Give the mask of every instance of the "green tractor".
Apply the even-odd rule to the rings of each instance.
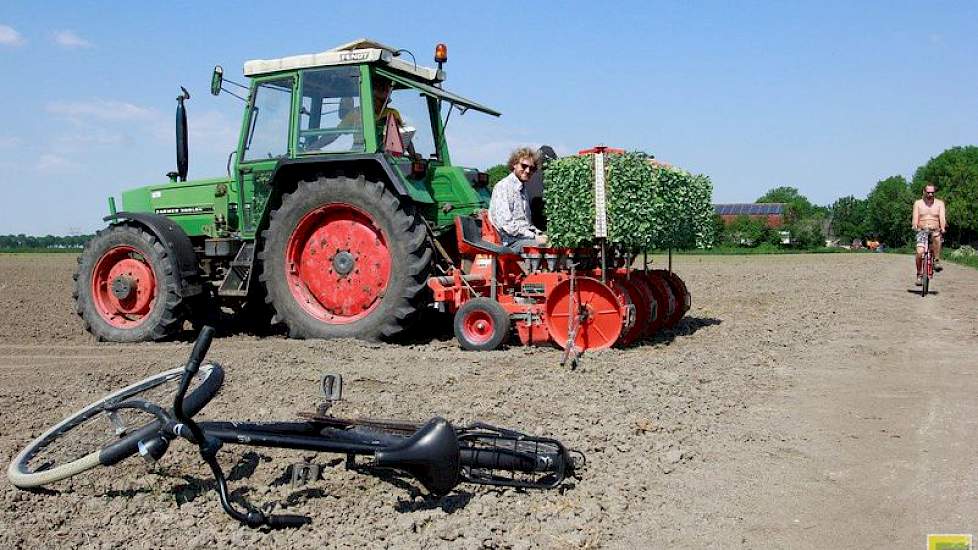
[[[426,283],[442,238],[451,248],[453,219],[486,208],[489,196],[487,174],[452,165],[444,130],[453,111],[475,110],[498,117],[500,113],[442,89],[447,51],[440,43],[436,49],[437,70],[403,59],[397,50],[369,40],[358,40],[321,53],[247,62],[243,67],[249,86],[225,80],[220,66],[215,68],[210,91],[217,96],[229,82],[247,91],[240,136],[236,150],[229,156],[227,177],[187,181],[186,90],[177,100],[177,171],[168,174],[170,182],[123,191],[121,211],[110,197],[108,225],[91,240],[80,257],[75,286],[77,312],[97,339],[121,342],[159,340],[175,334],[187,320],[200,319],[219,308],[246,316],[270,315],[269,322],[285,324],[292,338],[354,337],[367,339],[390,338],[405,329],[429,302]]]

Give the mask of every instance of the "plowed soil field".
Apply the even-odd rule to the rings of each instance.
[[[837,254],[739,257],[678,256],[675,267],[692,291],[693,308],[676,328],[631,348],[586,354],[577,370],[560,367],[557,349],[517,347],[486,353],[462,352],[439,325],[415,343],[398,345],[343,341],[300,341],[238,333],[216,339],[209,356],[227,369],[225,387],[199,418],[255,420],[294,419],[297,412],[315,410],[321,373],[340,372],[346,381],[345,400],[335,407],[335,414],[423,420],[438,414],[458,424],[478,419],[557,438],[588,456],[580,479],[558,491],[527,491],[463,485],[444,498],[428,498],[414,481],[347,471],[340,456],[226,446],[220,457],[236,494],[267,510],[309,515],[314,524],[294,531],[263,532],[241,527],[221,512],[207,468],[186,442],[176,442],[155,469],[136,458],[30,493],[0,480],[0,548],[422,547],[467,548],[759,548],[924,547],[927,533],[976,533],[978,522],[978,271],[949,264],[925,299],[912,293],[912,259],[901,255]],[[70,255],[0,255],[0,463],[4,466],[30,440],[58,420],[108,391],[179,364],[189,352],[191,335],[174,342],[127,345],[94,342],[74,314],[70,283],[76,260]],[[323,478],[296,489],[288,483],[287,466],[304,459],[322,465]]]

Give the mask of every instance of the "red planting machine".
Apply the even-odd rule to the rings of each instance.
[[[444,275],[429,278],[428,286],[433,290],[435,305],[440,309],[454,313],[454,332],[462,348],[474,350],[495,350],[507,340],[513,326],[523,345],[554,343],[565,350],[563,362],[574,360],[583,351],[629,345],[662,329],[674,326],[690,308],[690,295],[684,282],[672,270],[649,269],[643,254],[642,267],[636,268],[636,257],[607,242],[604,169],[606,155],[622,152],[602,146],[579,152],[583,155],[592,155],[595,163],[595,246],[585,248],[533,247],[517,253],[503,246],[485,211],[477,217],[459,217],[455,219],[458,250],[462,258],[462,267],[450,267]]]

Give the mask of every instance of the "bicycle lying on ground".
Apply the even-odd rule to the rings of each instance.
[[[308,517],[296,515],[268,515],[250,506],[242,513],[229,501],[226,477],[216,457],[224,443],[264,447],[277,447],[348,455],[348,463],[356,465],[356,455],[372,456],[372,460],[361,467],[394,469],[412,475],[431,495],[445,495],[462,481],[479,484],[528,488],[554,488],[576,473],[585,461],[581,453],[566,449],[559,441],[477,423],[457,428],[442,418],[434,418],[423,424],[397,421],[335,418],[327,413],[330,405],[342,396],[342,378],[337,375],[324,375],[322,386],[327,401],[314,413],[301,415],[305,420],[294,422],[197,422],[192,419],[217,393],[223,382],[223,368],[212,362],[201,365],[215,333],[211,327],[204,327],[197,339],[186,366],[155,375],[109,395],[67,417],[30,443],[10,464],[7,476],[15,486],[26,489],[44,486],[94,468],[113,465],[137,453],[153,463],[165,454],[172,440],[182,438],[196,444],[200,455],[213,472],[221,505],[227,514],[250,527],[297,527],[310,522]],[[167,410],[145,398],[178,380],[171,410]],[[126,421],[142,424],[133,430]],[[156,418],[147,422],[146,412]]]

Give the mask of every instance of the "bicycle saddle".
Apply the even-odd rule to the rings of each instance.
[[[444,419],[436,417],[430,420],[420,428],[409,438],[397,445],[375,452],[374,466],[395,468],[411,474],[432,494],[438,496],[446,494],[460,482],[460,449],[456,433],[452,425]]]

